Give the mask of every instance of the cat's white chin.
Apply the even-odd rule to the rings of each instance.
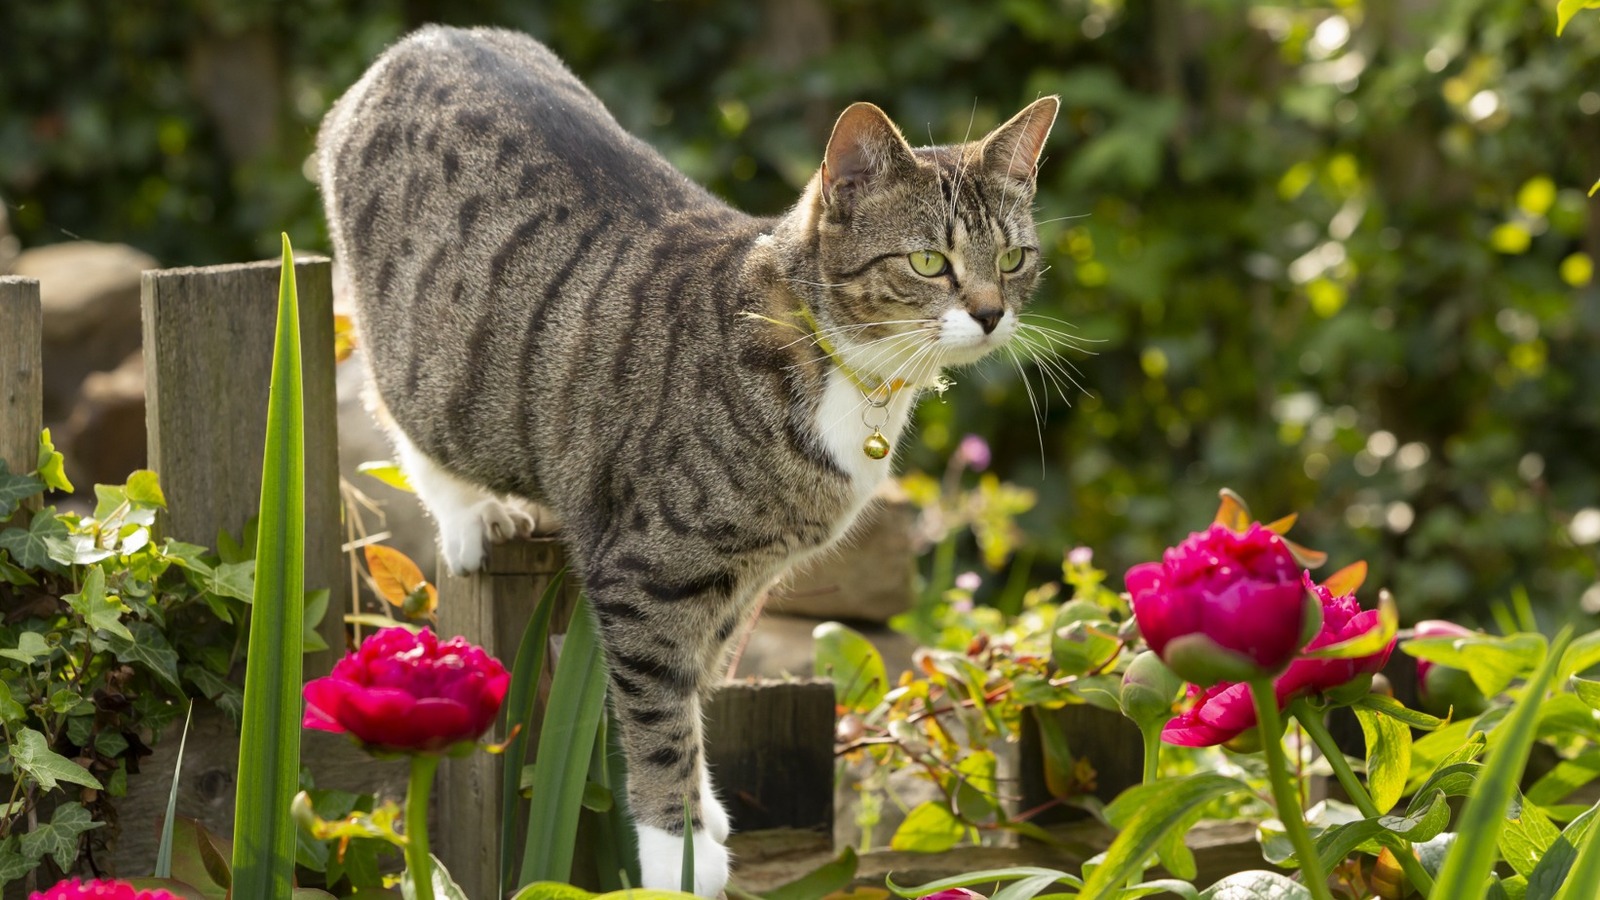
[[[641,879],[644,889],[678,891],[682,888],[683,837],[653,826],[638,824],[637,832]],[[729,855],[727,850],[704,829],[692,832],[694,863],[693,883],[695,895],[712,899],[720,896],[729,878]]]

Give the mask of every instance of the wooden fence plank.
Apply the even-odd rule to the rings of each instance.
[[[484,572],[468,576],[439,574],[438,631],[444,637],[460,635],[482,646],[510,669],[519,643],[538,601],[554,576],[566,566],[564,551],[558,539],[546,537],[491,546]],[[468,897],[496,897],[504,756],[475,752],[463,758],[445,760],[436,792],[436,853]],[[578,590],[576,578],[567,578],[552,623],[553,630],[563,634]],[[531,728],[532,741],[537,742],[538,721]],[[542,696],[548,685],[548,672],[541,688]]]
[[[715,784],[736,831],[781,828],[809,829],[831,836],[833,830],[835,694],[831,680],[810,680],[793,682],[733,682],[720,687],[706,708],[707,761]]]
[[[223,529],[237,536],[258,510],[280,264],[269,262],[144,272],[142,297],[149,461],[161,480],[170,505],[160,525],[168,536],[212,547]],[[332,305],[331,266],[325,258],[304,258],[295,263],[302,339],[305,434],[306,584],[313,588],[328,587],[332,594],[320,631],[334,652],[307,655],[307,677],[325,674],[345,646],[342,615],[347,587],[342,569]]]
[[[0,277],[0,456],[13,472],[32,472],[37,462],[38,435],[42,425],[42,311],[37,280],[12,276]]]

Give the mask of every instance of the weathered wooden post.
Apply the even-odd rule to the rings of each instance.
[[[455,576],[442,571],[439,581],[438,625],[441,636],[460,635],[483,647],[510,669],[522,636],[538,602],[554,577],[567,565],[560,540],[549,535],[492,546],[483,571],[469,576]],[[502,774],[506,763],[504,756],[477,752],[462,758],[445,760],[436,792],[436,853],[468,897],[495,898],[498,888]],[[564,634],[578,590],[576,577],[565,579],[552,622],[552,631]],[[530,742],[538,742],[538,721],[531,728]],[[541,697],[549,682],[548,668],[541,689]]]
[[[38,435],[42,426],[42,312],[38,280],[10,276],[0,277],[0,455],[12,472],[32,472],[37,462]]]
[[[714,696],[706,711],[707,761],[735,830],[743,833],[768,829],[801,829],[826,835],[831,846],[834,821],[834,776],[835,690],[830,680],[735,682],[724,685]]]
[[[1074,759],[1087,763],[1094,773],[1094,786],[1088,792],[1108,803],[1124,790],[1142,782],[1143,746],[1141,734],[1132,721],[1118,713],[1087,704],[1067,704],[1057,710],[1034,709],[1024,715],[1019,751],[1020,808],[1026,810],[1048,803],[1054,797],[1046,781],[1043,741],[1035,715],[1049,716],[1065,738]],[[1058,806],[1032,818],[1036,824],[1045,825],[1089,818],[1088,813],[1074,807]]]
[[[144,272],[142,286],[143,348],[146,370],[148,455],[151,467],[159,474],[169,505],[160,527],[166,536],[214,547],[220,530],[238,534],[258,510],[280,270],[279,262],[267,262]],[[305,581],[311,588],[329,587],[332,597],[319,631],[333,651],[307,655],[307,677],[325,674],[345,645],[342,613],[347,585],[340,563],[341,532],[333,336],[331,266],[326,258],[306,258],[295,262],[302,341],[305,433]]]

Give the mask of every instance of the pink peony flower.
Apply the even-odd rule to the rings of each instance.
[[[29,900],[183,900],[179,896],[163,889],[150,889],[142,890],[124,882],[106,879],[85,882],[77,879],[60,882],[48,890],[31,894]]]
[[[922,896],[917,900],[987,900],[986,896],[965,888],[950,888]]]
[[[1212,746],[1228,742],[1257,724],[1252,698],[1246,684],[1223,682],[1205,690],[1191,687],[1190,696],[1196,699],[1194,706],[1170,720],[1161,735],[1166,742],[1186,746]],[[1380,652],[1361,657],[1341,659],[1295,659],[1273,683],[1276,702],[1281,710],[1296,698],[1331,691],[1362,677],[1376,674],[1386,663],[1396,643],[1393,638]],[[1328,589],[1313,582],[1307,573],[1303,585],[1321,602],[1322,629],[1303,649],[1312,650],[1358,636],[1382,625],[1377,610],[1363,611],[1352,593],[1335,597]]]
[[[331,675],[308,682],[304,690],[307,706],[303,724],[306,728],[353,735],[370,749],[406,753],[434,753],[461,742],[475,740],[490,727],[498,713],[510,681],[504,666],[481,648],[458,637],[441,643],[429,629],[416,634],[398,627],[381,630],[336,664]]]
[[[1217,523],[1164,552],[1162,561],[1135,566],[1124,576],[1138,623],[1147,643],[1175,673],[1194,683],[1203,685],[1280,673],[1302,645],[1308,602],[1295,558],[1281,536],[1254,522],[1242,534]]]

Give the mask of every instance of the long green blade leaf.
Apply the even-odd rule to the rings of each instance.
[[[154,878],[171,878],[176,806],[187,737],[192,720],[193,703],[191,699],[187,709],[184,728],[181,737],[159,843],[157,860],[154,870]]]
[[[610,710],[603,719],[590,766],[590,780],[610,794],[612,801],[609,809],[602,812],[585,811],[590,818],[598,885],[603,892],[622,890],[640,884],[636,835],[626,796],[626,766],[622,753],[614,710]]]
[[[564,581],[565,569],[552,577],[523,633],[515,658],[505,706],[505,733],[516,727],[520,729],[507,748],[504,757],[501,815],[499,896],[503,896],[511,888],[515,873],[515,856],[513,851],[520,814],[520,778],[526,759],[528,741],[539,679],[544,667],[551,616]]]
[[[1499,738],[1490,749],[1476,788],[1470,796],[1458,827],[1458,837],[1446,860],[1432,896],[1444,898],[1480,896],[1498,857],[1497,845],[1505,820],[1505,814],[1520,779],[1536,735],[1539,709],[1572,635],[1570,626],[1558,636],[1506,721],[1499,726]]]
[[[1557,896],[1557,900],[1579,900],[1585,896],[1585,891],[1593,891],[1595,885],[1600,885],[1600,824],[1590,824],[1586,831],[1576,859],[1568,871],[1561,891]],[[1585,815],[1594,816],[1600,804]]]
[[[1084,900],[1104,900],[1114,897],[1170,833],[1192,819],[1205,804],[1216,798],[1232,792],[1248,791],[1249,787],[1236,779],[1214,774],[1201,774],[1184,778],[1159,781],[1136,787],[1124,792],[1106,811],[1108,820],[1122,823],[1122,831],[1108,849],[1102,862],[1084,884],[1081,895]]]
[[[299,769],[304,578],[304,445],[300,334],[292,252],[285,234],[267,424],[256,557],[257,562],[244,695],[233,848],[233,896],[245,900],[271,900],[290,896],[293,890],[295,834],[289,806],[297,789]]]
[[[536,881],[564,881],[570,876],[578,819],[593,744],[604,707],[606,680],[605,664],[587,602],[580,599],[558,659],[540,738],[532,786],[532,798],[521,873],[521,886]]]

